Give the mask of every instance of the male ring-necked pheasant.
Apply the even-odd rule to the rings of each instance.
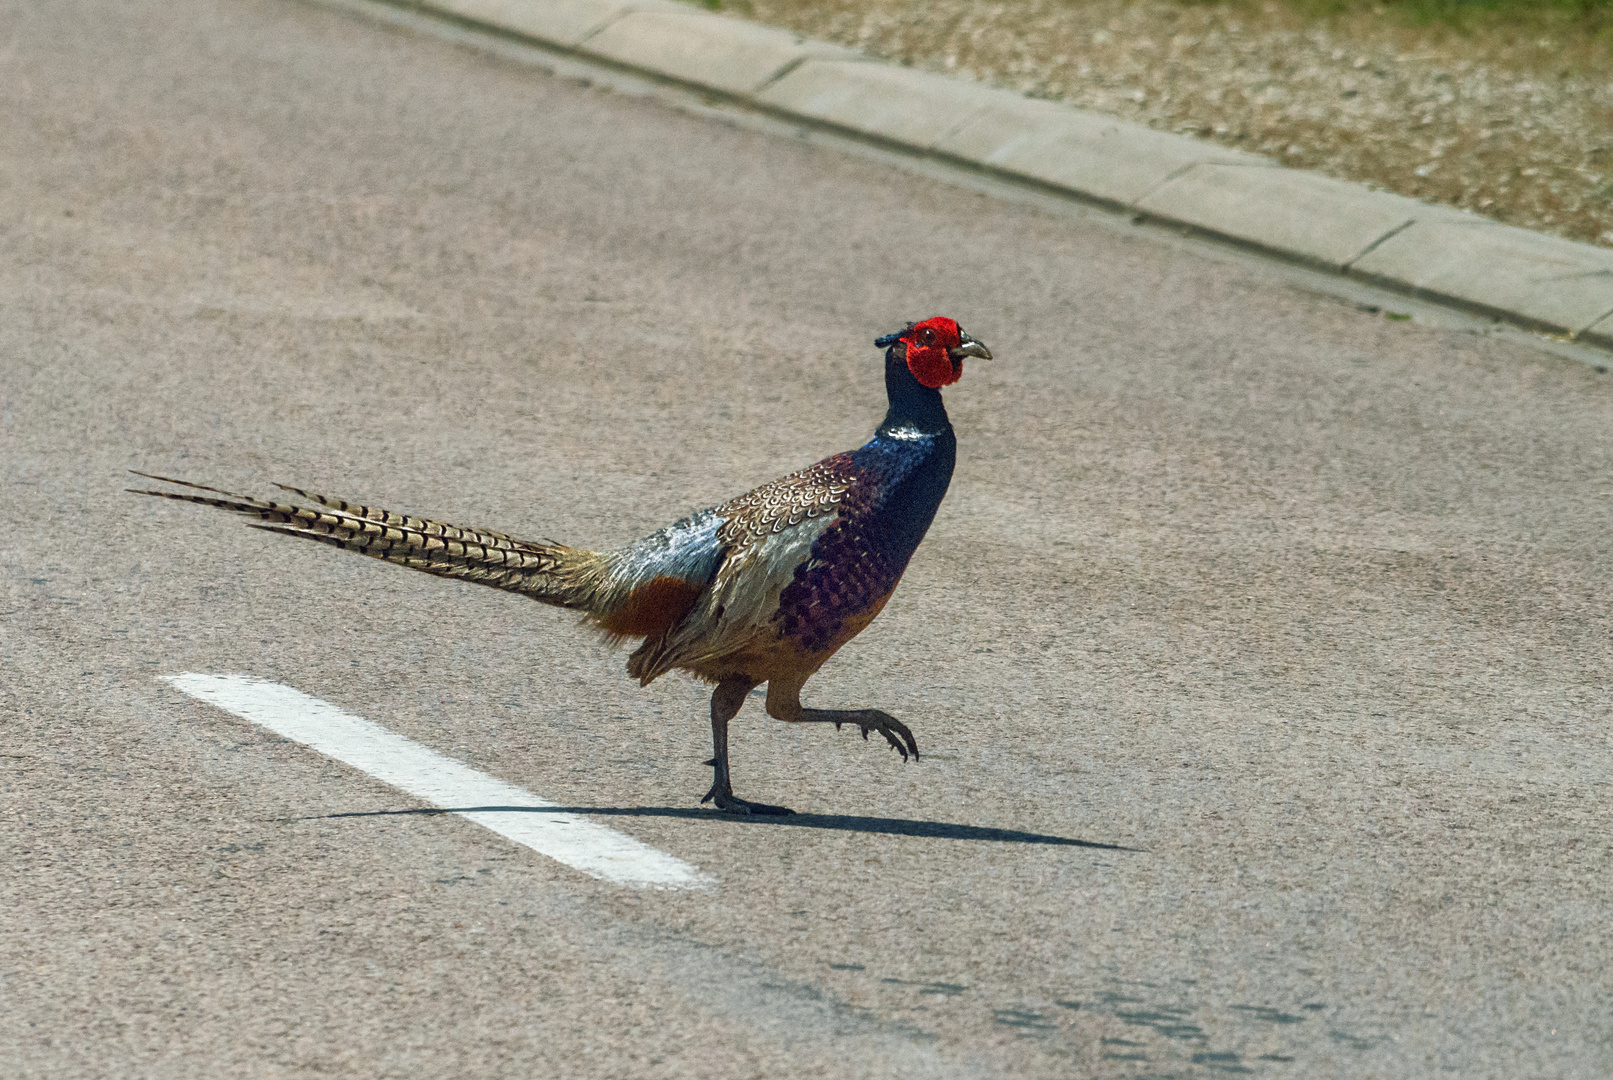
[[[988,349],[947,318],[937,316],[875,341],[886,353],[887,415],[868,444],[771,482],[730,502],[697,513],[619,550],[591,551],[406,516],[276,484],[313,505],[269,501],[145,473],[137,474],[213,494],[144,490],[138,493],[214,506],[256,517],[260,528],[322,542],[434,574],[481,583],[579,612],[616,639],[643,639],[628,661],[628,672],[645,684],[675,668],[716,684],[711,701],[714,783],[703,799],[730,813],[782,814],[790,810],[737,798],[730,783],[726,728],[752,689],[766,682],[766,713],[780,721],[856,723],[864,735],[876,730],[906,759],[919,753],[908,727],[878,709],[815,709],[802,707],[798,696],[805,681],[879,613],[896,586],[947,490],[955,461],[955,440],[939,389],[960,379],[965,357],[992,358]]]

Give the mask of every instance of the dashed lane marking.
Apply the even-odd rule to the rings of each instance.
[[[383,727],[288,686],[250,676],[186,673],[163,678],[178,690],[324,754],[433,805],[462,816],[502,836],[597,879],[640,888],[675,889],[702,888],[716,881],[687,863],[536,796],[414,742]]]

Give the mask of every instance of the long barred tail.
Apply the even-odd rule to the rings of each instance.
[[[309,506],[264,500],[185,481],[131,470],[135,475],[212,494],[208,496],[160,490],[126,489],[134,493],[222,508],[260,519],[252,527],[320,542],[440,576],[470,581],[521,594],[548,604],[591,613],[596,593],[594,566],[599,557],[594,552],[566,547],[547,540],[524,541],[490,530],[462,527],[359,505],[280,484],[274,486],[317,505]]]

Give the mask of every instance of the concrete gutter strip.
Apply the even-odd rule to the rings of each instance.
[[[1613,310],[1608,315],[1594,324],[1581,335],[1584,339],[1613,347]]]
[[[712,92],[737,102],[1155,219],[1293,260],[1537,329],[1613,347],[1613,251],[1568,241],[1280,165],[1266,158],[1002,90],[872,60],[854,51],[667,0],[389,0],[398,6],[434,13],[653,77]]]
[[[448,0],[412,3],[405,0],[400,6],[438,12],[552,46],[570,50],[629,11],[637,9],[675,10],[678,6],[671,0],[651,0],[644,4],[631,5],[605,0]]]
[[[1200,230],[1234,238],[1339,272],[1347,272],[1353,263],[1381,243],[1412,225],[1432,208],[1419,202],[1315,174],[1286,169],[1207,164],[1188,169],[1137,202],[1137,208],[1156,217],[1186,223]]]
[[[809,61],[801,64],[757,96],[775,110],[825,123],[840,129],[911,149],[928,151],[982,108],[986,97],[977,86],[911,69],[867,61]]]
[[[1185,171],[1201,164],[1243,165],[1259,169],[1276,167],[1265,158],[1161,132],[1110,117],[1082,112],[1055,103],[1024,98],[1009,92],[976,87],[976,91],[988,104],[936,149],[955,160],[973,163],[1004,176],[1017,177],[1119,209],[1135,210],[1139,201]]]
[[[721,91],[730,96],[746,99],[792,66],[814,57],[857,58],[850,50],[799,38],[771,28],[698,12],[632,11],[586,40],[584,50],[623,65]]]
[[[1382,243],[1351,267],[1358,276],[1438,298],[1448,298],[1499,317],[1613,344],[1606,317],[1613,309],[1613,251],[1575,243],[1448,210],[1442,215],[1431,215]]]

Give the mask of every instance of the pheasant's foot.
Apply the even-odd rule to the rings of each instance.
[[[909,729],[897,719],[879,710],[866,710],[861,717],[852,721],[858,724],[866,741],[871,730],[881,732],[891,747],[898,751],[904,761],[908,760],[910,754],[914,761],[918,761],[919,753],[914,737]]]
[[[801,709],[798,716],[787,718],[796,722],[832,722],[838,731],[843,724],[856,724],[866,741],[870,731],[878,731],[886,740],[890,747],[898,751],[905,762],[910,757],[916,761],[919,757],[919,752],[913,735],[907,726],[889,714],[877,709]]]
[[[715,784],[702,800],[702,803],[713,802],[720,812],[742,815],[791,815],[796,812],[786,807],[757,803],[738,798],[730,792],[720,791]]]

